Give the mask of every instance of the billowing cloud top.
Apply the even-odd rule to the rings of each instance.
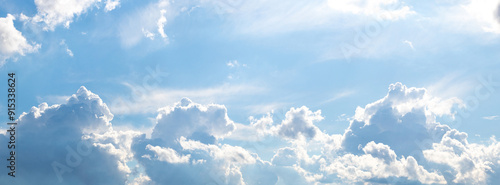
[[[205,143],[214,143],[216,138],[221,138],[231,133],[235,128],[233,121],[228,118],[226,108],[222,105],[212,104],[208,105],[204,105],[193,103],[189,98],[183,98],[182,100],[172,107],[161,108],[157,117],[157,123],[153,131],[152,136],[154,138],[160,138],[167,142],[174,141],[181,136],[189,138],[195,138]]]
[[[280,123],[274,124],[271,113],[259,119],[251,118],[251,124],[236,124],[228,117],[226,107],[215,104],[201,105],[183,97],[178,103],[160,109],[151,137],[136,131],[114,131],[112,123],[113,115],[99,96],[82,87],[63,104],[50,106],[43,103],[20,116],[18,129],[20,146],[17,151],[19,174],[23,174],[23,178],[14,179],[16,184],[230,184],[352,184],[359,183],[404,184],[494,184],[499,181],[500,159],[500,144],[493,136],[489,145],[469,143],[467,134],[435,121],[437,116],[454,115],[453,108],[460,108],[461,102],[457,99],[443,100],[430,95],[426,89],[409,87],[399,83],[390,85],[388,94],[379,100],[357,109],[349,127],[343,135],[330,135],[321,131],[314,123],[324,119],[319,110],[313,111],[306,107],[291,108]],[[282,144],[268,145],[275,154],[271,159],[262,159],[256,146],[265,139]],[[239,133],[239,129],[267,136],[258,141],[230,136]],[[5,173],[0,178],[1,183],[13,181]],[[7,142],[7,136],[1,134],[0,142]]]

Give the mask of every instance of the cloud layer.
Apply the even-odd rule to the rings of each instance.
[[[365,183],[398,184],[494,184],[499,182],[500,158],[500,144],[493,135],[488,144],[468,143],[468,134],[436,121],[438,117],[453,116],[455,108],[460,108],[461,101],[457,99],[441,99],[430,95],[426,89],[409,87],[400,83],[390,84],[387,96],[363,107],[357,108],[349,126],[342,135],[328,135],[314,124],[324,119],[320,110],[311,110],[307,107],[291,108],[281,122],[274,123],[271,113],[258,119],[252,117],[249,124],[235,123],[228,117],[225,105],[195,103],[185,98],[170,106],[159,109],[151,138],[137,131],[115,131],[111,122],[114,116],[99,96],[82,87],[63,104],[50,106],[44,103],[19,117],[19,137],[23,144],[17,150],[19,159],[19,173],[27,175],[15,182],[19,184],[47,183],[80,184],[337,184]],[[270,159],[261,159],[257,145],[264,140],[274,141],[259,149],[270,148],[274,154]],[[0,180],[7,182],[9,177],[3,174]],[[0,142],[6,142],[7,137],[2,133]],[[237,137],[231,135],[251,133]]]

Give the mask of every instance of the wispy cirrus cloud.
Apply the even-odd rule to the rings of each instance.
[[[173,103],[184,97],[189,97],[194,100],[205,103],[218,102],[223,102],[261,93],[265,92],[267,90],[262,87],[250,85],[234,85],[226,84],[212,87],[195,89],[179,89],[155,88],[148,90],[145,89],[141,86],[133,85],[125,82],[124,85],[130,88],[132,92],[130,96],[120,97],[116,97],[112,102],[110,109],[116,114],[130,114],[153,113],[157,111],[162,105],[168,105]]]
[[[482,117],[483,119],[488,120],[500,120],[500,116],[494,115],[496,116],[488,116]]]
[[[342,91],[333,95],[333,97],[322,102],[321,104],[323,104],[330,103],[343,98],[348,97],[356,93],[356,91],[352,90],[344,90],[346,91]]]

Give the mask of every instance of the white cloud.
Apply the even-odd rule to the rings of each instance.
[[[161,15],[157,22],[158,29],[158,33],[160,34],[163,39],[168,39],[167,35],[165,34],[164,27],[167,22],[167,20],[165,16],[166,12],[166,11],[167,10],[164,9],[160,10]]]
[[[276,129],[273,126],[273,119],[272,114],[268,113],[267,115],[263,116],[259,119],[253,117],[249,117],[250,124],[248,125],[243,124],[239,123],[235,123],[235,127],[236,127],[235,131],[230,135],[226,138],[230,139],[248,141],[258,141],[262,140],[267,136],[277,134],[275,133]]]
[[[251,85],[231,85],[227,84],[211,87],[199,89],[180,89],[154,88],[148,84],[138,85],[132,85],[127,83],[123,83],[131,89],[131,96],[125,97],[117,97],[111,102],[110,109],[116,114],[128,114],[151,113],[155,112],[164,105],[169,105],[174,103],[184,97],[189,97],[194,100],[202,101],[202,103],[219,102],[223,102],[238,98],[265,92],[265,88]]]
[[[188,155],[181,156],[174,150],[170,148],[165,148],[157,146],[147,145],[146,148],[147,149],[154,152],[158,159],[158,160],[170,163],[186,163],[189,161],[190,157],[189,153]]]
[[[452,108],[461,105],[461,101],[455,98],[444,100],[432,96],[427,93],[426,89],[420,88],[409,88],[400,83],[390,85],[388,94],[382,99],[368,105],[364,108],[358,107],[349,127],[344,134],[343,147],[348,151],[356,153],[362,152],[359,147],[366,145],[369,141],[374,141],[378,143],[383,143],[388,145],[399,154],[408,155],[415,155],[425,148],[430,148],[432,142],[438,142],[447,130],[451,129],[446,125],[442,125],[435,121],[437,116],[453,116]]]
[[[60,45],[64,47],[66,51],[67,54],[71,57],[75,56],[74,55],[73,53],[69,48],[64,39],[60,42]]]
[[[206,143],[215,143],[217,139],[223,138],[229,134],[235,129],[234,122],[228,118],[226,108],[222,105],[212,104],[204,105],[193,103],[190,99],[184,98],[173,106],[161,108],[157,117],[157,123],[152,133],[152,138],[160,138],[167,142],[174,142],[182,136],[189,138],[187,139],[195,138]]]
[[[239,32],[252,35],[280,33],[314,29],[323,27],[338,26],[338,22],[342,22],[342,17],[355,16],[358,18],[367,17],[377,17],[383,20],[394,20],[403,19],[410,15],[416,13],[407,6],[396,0],[382,0],[378,1],[352,0],[342,1],[330,0],[328,1],[309,1],[305,2],[293,1],[255,1],[238,3],[234,3],[235,5],[228,8],[222,8],[228,16]],[[214,7],[221,7],[215,4]]]
[[[145,37],[151,40],[155,40],[156,33],[163,38],[161,43],[157,43],[161,46],[169,43],[169,39],[167,34],[165,32],[165,28],[167,25],[167,20],[172,20],[178,15],[179,11],[175,4],[167,0],[159,0],[159,1],[147,4],[146,6],[139,8],[128,15],[122,18],[119,24],[119,35],[123,46],[128,48],[136,45],[142,41]]]
[[[128,185],[142,185],[151,184],[151,179],[147,176],[141,173],[140,175],[139,173],[139,176],[133,179],[132,182],[128,183]]]
[[[489,33],[498,36],[500,33],[500,22],[498,17],[498,11],[500,3],[498,0],[466,0],[440,7],[436,15],[432,17],[432,20],[436,20],[435,23],[436,24],[446,25],[441,29],[445,29],[447,33],[448,32],[459,32],[471,33],[475,34],[484,35],[484,33]],[[487,39],[491,39],[493,37],[487,37]]]
[[[497,176],[496,172],[500,169],[500,143],[495,140],[493,136],[492,143],[488,146],[476,144],[469,144],[467,141],[467,134],[456,130],[451,130],[444,135],[440,143],[434,143],[432,149],[423,151],[425,159],[431,162],[446,165],[440,167],[439,171],[450,171],[454,177],[452,180],[453,183],[468,184],[485,184],[494,183],[489,178]]]
[[[403,18],[411,14],[414,14],[415,12],[398,0],[348,0],[344,1],[332,0],[328,0],[329,7],[336,11],[340,12],[344,12],[354,14],[358,14],[377,17],[384,19],[395,20]]]
[[[397,157],[394,151],[390,149],[390,147],[381,143],[376,143],[372,141],[373,142],[368,143],[362,150],[363,150],[365,154],[369,154],[376,158],[383,159],[384,162],[388,164],[396,160],[396,156]]]
[[[485,116],[487,117],[483,117],[483,119],[490,120],[499,120],[500,118],[500,116]]]
[[[426,184],[445,184],[446,182],[443,176],[435,172],[430,172],[418,164],[414,157],[410,156],[406,158],[396,159],[395,152],[390,149],[387,145],[381,144],[376,144],[372,141],[363,148],[365,154],[361,155],[346,154],[337,158],[330,164],[322,169],[330,173],[335,173],[341,178],[353,182],[365,182],[376,181],[378,179],[387,179],[380,182],[391,184],[415,182]]]
[[[493,172],[499,168],[498,151],[499,144],[493,139],[491,145],[472,144],[468,143],[466,133],[460,132],[436,121],[436,117],[445,115],[452,116],[456,113],[450,110],[460,107],[461,101],[454,99],[443,100],[429,95],[426,89],[420,88],[409,88],[399,83],[391,85],[387,96],[382,99],[368,105],[364,108],[358,108],[351,124],[344,134],[342,146],[344,150],[357,155],[348,154],[340,158],[348,157],[331,168],[343,178],[359,181],[361,179],[368,179],[376,177],[379,171],[370,170],[373,166],[381,166],[380,162],[364,155],[369,154],[373,157],[381,159],[386,163],[390,161],[400,161],[400,165],[409,165],[414,166],[420,163],[419,167],[413,170],[416,174],[394,174],[388,176],[406,176],[409,180],[416,179],[422,183],[443,183],[486,184],[494,181],[499,177]],[[382,170],[384,174],[391,174],[391,171]],[[397,160],[397,155],[404,155],[401,159]],[[357,160],[364,161],[363,165],[358,164]],[[349,169],[349,165],[345,164],[351,164],[354,168]],[[428,172],[433,168],[436,172]],[[342,169],[347,170],[342,173]]]
[[[130,171],[126,164],[131,159],[130,145],[133,137],[137,136],[137,132],[131,131],[119,133],[114,131],[110,122],[113,116],[107,107],[98,96],[89,91],[85,87],[81,87],[76,94],[72,95],[64,104],[48,106],[45,102],[31,109],[28,113],[24,113],[19,117],[17,129],[23,131],[15,133],[18,138],[22,138],[22,147],[16,148],[16,157],[24,161],[18,163],[15,169],[20,169],[18,173],[24,174],[20,184],[124,184],[127,175]],[[0,181],[7,182],[8,175],[0,176]],[[3,143],[7,138],[0,134],[0,139]]]
[[[68,48],[66,48],[66,51],[69,56],[73,57],[74,55],[72,51]]]
[[[257,115],[266,114],[270,112],[273,112],[277,110],[281,110],[284,107],[288,107],[286,106],[290,103],[280,102],[271,102],[262,104],[247,105],[243,107],[243,108],[248,111],[250,115]],[[286,111],[285,109],[283,112],[283,114],[285,110]]]
[[[355,91],[351,90],[347,90],[334,94],[334,96],[333,97],[321,103],[323,104],[332,102],[337,100],[340,99],[347,97],[356,93]]]
[[[37,14],[29,20],[36,22],[41,22],[44,24],[43,29],[53,31],[56,27],[60,25],[64,25],[64,27],[68,28],[75,18],[85,13],[93,8],[100,8],[101,0],[54,0],[50,1],[44,0],[35,0],[35,4],[37,8]],[[104,10],[107,12],[113,10],[120,5],[120,0],[106,0]]]
[[[286,117],[281,124],[277,126],[277,131],[279,135],[286,138],[295,139],[303,138],[310,139],[315,137],[320,131],[314,124],[314,122],[320,121],[324,119],[321,115],[321,111],[319,110],[315,112],[310,111],[307,107],[304,106],[299,108],[292,108],[286,113]]]
[[[228,62],[227,63],[226,65],[231,68],[235,67],[239,67],[240,65],[237,60],[233,60]]]
[[[299,163],[300,162],[300,158],[298,158],[296,150],[293,148],[288,147],[286,148],[280,148],[273,157],[271,161],[273,163],[272,164],[280,166],[292,166]]]
[[[443,100],[429,95],[426,89],[409,87],[398,83],[390,85],[388,94],[379,100],[357,109],[349,127],[343,135],[329,135],[320,131],[316,123],[323,119],[319,110],[314,112],[307,107],[291,108],[278,125],[273,125],[272,112],[258,119],[250,117],[248,125],[234,123],[228,116],[225,106],[216,104],[197,104],[186,98],[175,104],[160,109],[151,138],[129,127],[124,127],[119,131],[115,130],[111,123],[113,115],[99,96],[82,87],[62,104],[49,106],[44,102],[19,118],[19,138],[23,138],[23,148],[19,148],[19,156],[24,162],[18,167],[29,176],[26,183],[55,184],[59,182],[56,174],[49,175],[54,171],[51,165],[55,161],[72,169],[61,175],[65,183],[78,184],[223,184],[359,184],[364,183],[411,184],[493,184],[498,182],[500,167],[500,144],[493,136],[489,145],[468,143],[466,133],[460,132],[436,121],[436,117],[455,114],[451,109],[460,102],[455,99]],[[262,153],[272,152],[269,162],[261,159],[258,153],[250,152],[251,145],[266,139],[279,139],[284,142],[273,141]],[[243,142],[223,140],[230,134],[236,134],[240,128],[240,133],[249,133],[237,137],[259,137],[255,140],[248,139]],[[65,161],[68,154],[81,156],[77,166]],[[0,142],[7,142],[7,137],[0,133]],[[7,175],[0,175],[0,181],[4,181]],[[0,153],[0,157],[5,158],[5,153]]]
[[[473,94],[476,87],[478,87],[477,80],[477,76],[471,75],[467,73],[461,72],[455,72],[446,75],[438,80],[433,81],[428,85],[426,86],[426,90],[430,93],[436,96],[441,97],[457,97],[464,98],[471,94]]]
[[[226,163],[239,164],[252,164],[256,162],[256,159],[247,151],[241,147],[237,146],[233,146],[225,144],[220,147],[216,145],[209,144],[205,144],[198,141],[188,140],[182,136],[180,139],[180,144],[183,150],[193,151],[200,150],[209,153],[211,157],[215,160],[222,160]]]
[[[21,32],[14,27],[14,22],[15,18],[12,14],[7,14],[6,18],[0,18],[0,66],[4,64],[7,59],[11,58],[16,57],[16,55],[24,56],[25,54],[30,53],[37,52],[41,45],[36,43],[29,44],[26,39]]]
[[[336,121],[349,121],[349,123],[352,119],[353,118],[345,114],[342,114],[338,116],[337,117]]]
[[[152,40],[154,40],[155,34],[150,32],[151,31],[146,30],[143,28],[142,27],[142,31],[144,35],[144,36]]]
[[[465,11],[470,18],[478,24],[483,31],[498,34],[500,34],[500,23],[499,19],[498,10],[500,6],[500,2],[497,0],[470,0],[468,3],[462,6]]]
[[[120,0],[107,0],[106,3],[105,7],[105,11],[109,11],[113,10],[118,6],[120,5]]]
[[[412,42],[407,40],[405,40],[402,42],[406,44],[413,50],[414,50],[414,47]]]
[[[247,165],[255,164],[259,159],[241,147],[224,144],[225,145],[217,145],[217,141],[234,130],[234,124],[228,117],[224,106],[214,104],[204,105],[193,103],[189,99],[185,98],[172,107],[166,107],[160,110],[157,119],[157,124],[153,131],[151,139],[144,138],[139,138],[135,140],[133,145],[135,156],[144,168],[146,174],[153,182],[161,184],[169,183],[180,184],[204,184],[212,182],[219,184],[244,184],[242,176],[241,167]]]
[[[57,0],[51,1],[39,0],[35,0],[35,4],[37,8],[38,12],[33,18],[32,20],[36,22],[41,22],[45,23],[44,30],[54,30],[55,27],[62,24],[68,29],[71,22],[72,22],[75,16],[78,16],[84,13],[93,6],[100,1],[98,0]]]

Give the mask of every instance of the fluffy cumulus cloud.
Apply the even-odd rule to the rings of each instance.
[[[14,25],[14,20],[16,19],[12,14],[7,14],[7,17],[0,17],[0,66],[4,64],[7,59],[20,55],[22,56],[28,53],[36,52],[41,46],[40,44],[32,43],[28,43],[27,39],[23,36],[21,32],[16,29]]]
[[[440,164],[435,168],[447,173],[449,183],[465,184],[493,184],[498,183],[500,179],[497,173],[500,168],[500,144],[493,136],[491,139],[490,145],[469,144],[467,140],[468,134],[453,129],[447,132],[439,143],[434,143],[432,148],[424,151],[424,156],[426,160],[434,164]]]
[[[442,136],[451,128],[447,125],[443,125],[435,121],[437,116],[454,116],[453,108],[458,107],[462,105],[461,101],[455,98],[444,100],[434,97],[428,94],[426,89],[420,88],[409,88],[400,83],[390,85],[388,94],[382,99],[367,105],[363,108],[357,107],[354,118],[344,133],[342,145],[345,150],[354,153],[362,153],[362,148],[368,143],[372,141],[389,145],[396,153],[406,155],[406,156],[420,154],[423,149],[430,148],[432,143],[440,141]]]
[[[64,25],[64,27],[69,28],[70,24],[72,23],[74,18],[80,15],[85,13],[93,7],[99,7],[101,0],[35,0],[35,4],[38,12],[32,19],[34,22],[44,22],[44,30],[54,30],[56,26],[60,25]],[[110,11],[116,8],[120,4],[120,0],[107,0],[105,3],[105,11]]]
[[[118,132],[114,131],[110,122],[114,118],[107,107],[97,95],[82,87],[63,104],[50,106],[45,103],[33,108],[28,113],[24,113],[18,118],[17,136],[19,143],[16,147],[16,156],[19,160],[16,167],[18,175],[23,173],[22,178],[15,178],[13,184],[123,184],[127,181],[126,174],[131,172],[126,163],[131,159],[130,144],[137,133],[132,131],[124,132]],[[5,173],[0,176],[0,182],[9,182],[13,180]],[[5,143],[7,138],[1,135],[0,140]]]
[[[47,30],[52,30],[58,25],[62,24],[68,28],[74,17],[86,12],[90,8],[100,0],[82,0],[84,1],[72,0],[68,1],[64,0],[49,1],[45,0],[35,0],[35,4],[38,11],[37,15],[33,17],[33,21],[38,22],[43,22],[46,26],[43,28]]]
[[[388,94],[381,99],[356,110],[350,125],[343,135],[329,135],[319,130],[315,123],[324,119],[319,110],[315,112],[304,106],[299,108],[291,108],[281,122],[274,124],[271,113],[259,119],[251,117],[248,125],[238,123],[234,132],[237,136],[230,136],[225,139],[242,140],[246,137],[257,136],[257,140],[248,139],[241,145],[217,144],[224,141],[222,137],[214,140],[203,137],[193,137],[194,131],[184,128],[185,133],[171,137],[157,137],[137,139],[135,157],[140,157],[148,176],[155,182],[164,182],[166,176],[158,176],[160,169],[168,169],[168,174],[176,174],[174,178],[176,183],[200,183],[213,182],[223,184],[314,184],[347,183],[432,184],[487,184],[499,180],[494,170],[498,169],[498,142],[492,140],[492,145],[468,144],[467,135],[436,121],[439,117],[448,116],[452,118],[455,110],[462,107],[462,102],[457,98],[443,99],[431,96],[424,88],[407,87],[400,83],[390,85]],[[273,157],[268,161],[262,160],[257,153],[252,153],[245,149],[248,143],[261,141],[269,138],[282,139],[287,146],[276,149]],[[160,115],[170,113],[178,107],[202,106],[184,99],[173,107],[168,107],[166,112],[160,111]],[[207,135],[214,135],[210,128],[227,125],[227,121],[223,121],[218,124],[201,126]],[[167,152],[169,161],[157,153],[147,150],[156,145]],[[192,179],[193,172],[212,174],[211,177]],[[156,130],[162,122],[163,116],[158,116]],[[191,117],[197,120],[202,114],[193,113]],[[178,124],[189,123],[189,121],[175,121]],[[209,173],[206,168],[217,169]],[[189,112],[184,107],[183,112]]]
[[[145,170],[146,175],[154,182],[160,184],[170,183],[177,184],[205,184],[209,183],[224,184],[244,184],[240,168],[245,165],[254,164],[260,159],[243,148],[238,146],[222,145],[217,142],[221,140],[235,129],[234,122],[228,118],[226,107],[215,104],[203,105],[195,103],[185,97],[181,101],[172,106],[161,108],[156,119],[157,123],[152,132],[151,138],[140,137],[135,140],[132,146],[136,157]]]
[[[307,107],[304,106],[297,109],[293,108],[286,113],[286,117],[282,124],[277,127],[279,135],[287,138],[296,139],[299,137],[310,138],[314,138],[318,132],[321,132],[314,124],[315,121],[319,121],[323,119],[321,115],[321,111],[319,110],[315,112],[310,111]]]
[[[233,122],[228,116],[225,106],[216,104],[199,104],[185,98],[172,105],[159,109],[151,138],[137,131],[115,131],[111,123],[113,116],[99,96],[82,87],[63,104],[49,106],[44,103],[19,117],[19,136],[23,143],[17,150],[18,156],[23,162],[18,164],[19,174],[28,174],[29,178],[19,178],[18,184],[46,183],[51,184],[110,184],[276,184],[353,184],[363,183],[384,184],[497,184],[500,179],[500,144],[493,135],[488,144],[469,143],[467,133],[461,132],[437,121],[439,117],[448,116],[453,117],[455,108],[460,108],[462,104],[459,99],[442,99],[431,96],[426,89],[409,87],[399,83],[391,84],[387,95],[381,99],[357,109],[344,134],[327,134],[314,124],[324,119],[320,110],[313,111],[306,107],[292,108],[287,112],[285,118],[275,123],[270,113],[258,119],[251,117],[248,124]],[[272,140],[261,150],[254,150],[253,146],[264,140]],[[8,131],[0,135],[0,142],[7,142]],[[7,183],[10,178],[4,173],[0,180]],[[263,137],[241,141],[252,136]],[[263,159],[266,152],[272,154]]]
[[[152,138],[159,138],[167,142],[174,142],[182,136],[190,139],[194,138],[205,143],[215,143],[216,139],[221,138],[231,133],[235,129],[234,122],[228,117],[226,108],[222,105],[213,104],[205,105],[194,103],[189,98],[184,98],[179,102],[174,105],[175,106],[161,108],[157,117],[157,123],[152,133]]]
[[[430,96],[426,89],[420,88],[409,88],[400,83],[390,85],[387,96],[362,108],[357,108],[356,113],[349,127],[345,132],[342,139],[342,150],[351,153],[334,160],[343,160],[326,167],[325,169],[338,173],[341,178],[350,179],[354,181],[371,181],[395,183],[414,181],[425,184],[490,184],[498,181],[498,176],[495,172],[499,165],[498,154],[498,142],[493,138],[489,145],[475,144],[468,143],[466,133],[460,132],[436,121],[438,116],[454,116],[454,110],[463,106],[461,101],[453,98],[445,100]],[[359,161],[369,161],[379,167],[372,169],[368,162],[358,164]],[[383,170],[384,177],[376,173]]]
[[[109,11],[113,10],[118,6],[120,5],[120,0],[107,0],[105,6],[105,11]]]
[[[324,167],[324,170],[330,173],[335,173],[341,178],[349,181],[360,182],[366,181],[371,182],[377,182],[393,184],[401,183],[405,184],[412,183],[435,184],[442,184],[446,183],[444,177],[436,172],[428,172],[423,166],[419,165],[415,158],[411,156],[405,158],[397,159],[395,152],[388,146],[383,144],[376,144],[372,141],[363,148],[365,155],[358,155],[348,154],[335,159],[332,163]]]

